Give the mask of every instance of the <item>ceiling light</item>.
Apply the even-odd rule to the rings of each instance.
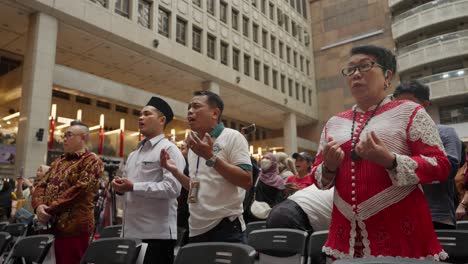
[[[5,122],[9,125],[12,123],[9,121]]]
[[[442,78],[448,78],[449,76],[450,75],[446,73],[442,75]]]
[[[3,117],[2,120],[5,121],[12,119],[16,117],[19,117],[20,113],[21,112],[17,112],[15,113],[14,113],[10,115]]]
[[[464,74],[465,73],[464,70],[459,70],[458,72],[457,70],[457,75],[460,76]]]

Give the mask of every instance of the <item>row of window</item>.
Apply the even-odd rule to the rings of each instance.
[[[297,23],[291,19],[278,8],[276,9],[273,3],[269,2],[269,18],[274,22],[276,17],[278,25],[282,28],[287,32],[292,34],[293,37],[297,38],[299,42],[304,41],[305,46],[309,45],[310,40],[309,39],[308,33],[301,28],[298,23]],[[226,24],[228,23],[228,15],[229,9],[228,4],[224,1],[219,1],[219,15],[220,21]],[[238,31],[239,29],[240,18],[239,11],[233,7],[231,10],[231,25],[233,29]],[[248,16],[242,15],[242,34],[247,37],[249,37],[250,20]],[[207,0],[206,8],[208,13],[216,17],[215,11],[216,9],[214,3],[218,1],[211,0]],[[266,0],[261,0],[262,6],[262,11],[266,16]],[[193,0],[194,5],[202,7],[202,0]],[[254,2],[258,0],[252,0],[252,5],[257,6]],[[254,31],[255,29],[255,23],[253,23]],[[275,10],[277,15],[275,17]]]
[[[266,49],[270,48],[271,53],[276,55],[278,51],[279,58],[284,60],[285,59],[288,64],[292,64],[295,68],[310,75],[309,60],[305,59],[303,55],[298,54],[298,52],[292,49],[289,45],[285,45],[283,41],[279,40],[273,35],[268,36],[269,33],[265,30],[262,30],[262,46]],[[170,12],[160,8],[159,11],[159,17],[158,32],[166,37],[170,37]],[[186,45],[187,43],[187,21],[177,16],[176,23],[176,41],[181,44]],[[201,28],[193,25],[192,32],[192,49],[200,53],[202,52],[203,32]],[[208,33],[207,38],[207,56],[216,60],[216,37]],[[227,55],[224,56],[227,44],[221,41],[220,55],[220,59],[223,64],[227,64]],[[254,24],[254,30],[253,39],[255,43],[259,42],[258,33],[259,35],[259,25]],[[278,49],[277,48],[277,42],[278,44]]]

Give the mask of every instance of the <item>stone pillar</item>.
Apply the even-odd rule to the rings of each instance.
[[[55,63],[58,23],[57,19],[46,14],[42,13],[34,13],[29,18],[29,26],[27,38],[27,48],[24,57],[22,79],[22,91],[20,105],[20,114],[16,148],[16,171],[18,172],[20,167],[24,167],[24,173],[25,177],[35,176],[35,171],[40,164],[45,164],[47,155],[47,148],[49,120],[51,105],[54,69]],[[39,129],[43,129],[44,133],[41,142],[36,138],[36,134]]]
[[[220,95],[220,88],[219,84],[213,81],[207,81],[202,84],[202,89],[204,90],[208,90],[219,95]]]
[[[293,153],[298,151],[297,138],[297,129],[296,114],[294,113],[289,113],[285,114],[283,131],[284,137],[284,144],[285,152],[290,155],[294,154]]]

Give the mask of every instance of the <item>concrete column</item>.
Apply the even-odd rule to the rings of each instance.
[[[219,95],[220,95],[220,88],[219,84],[213,81],[207,81],[202,84],[202,89],[204,90],[208,90]]]
[[[283,131],[284,137],[284,144],[285,152],[290,155],[294,154],[293,153],[298,151],[297,136],[297,129],[296,114],[294,113],[289,113],[285,114]]]
[[[27,47],[24,58],[22,78],[22,92],[20,104],[20,115],[17,142],[16,168],[18,173],[19,168],[24,167],[24,174],[26,177],[35,176],[35,171],[40,164],[45,164],[47,155],[47,145],[52,93],[53,77],[55,63],[58,22],[55,18],[43,13],[35,13],[29,17],[29,26],[27,38]],[[36,137],[36,132],[40,129],[44,129],[44,135],[41,142]]]

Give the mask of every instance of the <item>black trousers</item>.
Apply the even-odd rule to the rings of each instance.
[[[434,222],[432,222],[435,230],[444,229],[456,229],[456,226],[454,225],[450,225],[442,223],[436,222],[432,221]]]
[[[189,239],[189,243],[212,242],[223,242],[238,243],[242,243],[246,244],[245,232],[242,231],[242,227],[239,218],[237,218],[233,221],[229,220],[229,218],[223,218],[221,222],[216,226],[212,229],[200,235],[191,237]]]
[[[267,228],[287,228],[303,230],[309,232],[313,231],[311,226],[307,215],[299,205],[295,202],[291,200],[287,199],[273,207],[267,219],[266,224]]]
[[[177,240],[173,240],[167,239],[168,240],[158,239],[144,239],[143,242],[148,244],[144,260],[144,264],[172,264],[174,260],[174,248]]]

